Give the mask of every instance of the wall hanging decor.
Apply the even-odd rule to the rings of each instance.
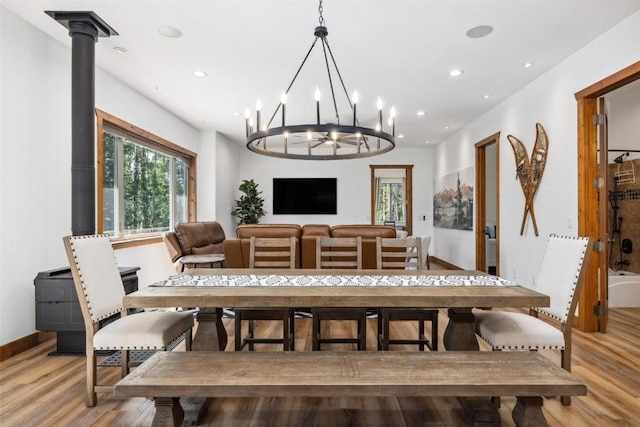
[[[536,123],[536,139],[530,159],[526,147],[519,139],[512,135],[507,136],[515,154],[516,170],[516,177],[520,182],[525,198],[525,204],[520,233],[523,236],[527,215],[530,214],[536,237],[539,235],[535,216],[533,200],[542,178],[546,163],[548,148],[548,140],[547,135],[543,127],[540,123]]]
[[[434,216],[434,227],[470,231],[473,229],[473,225],[474,199],[473,200],[474,189],[473,185],[474,179],[474,170],[470,167],[435,179],[435,193],[433,198]]]

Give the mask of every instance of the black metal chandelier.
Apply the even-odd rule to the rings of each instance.
[[[261,122],[262,105],[260,99],[256,104],[255,119],[248,108],[245,112],[247,148],[256,153],[273,157],[304,160],[327,160],[360,158],[373,156],[391,151],[395,146],[395,107],[391,108],[387,123],[383,123],[382,101],[379,97],[377,103],[378,114],[373,127],[368,127],[360,123],[357,116],[358,96],[356,92],[350,97],[343,80],[327,40],[328,31],[324,24],[322,0],[319,0],[319,25],[314,30],[315,39],[286,90],[282,93],[280,101],[269,121],[265,123]],[[321,123],[320,106],[320,92],[317,86],[315,91],[316,111],[316,123],[300,124],[287,124],[286,112],[287,96],[319,39],[322,45],[331,96],[335,113],[335,123]],[[334,87],[331,65],[335,71],[345,95],[351,113],[350,124],[343,123],[339,114]],[[270,127],[278,115],[280,111],[281,120],[275,121],[282,126]]]

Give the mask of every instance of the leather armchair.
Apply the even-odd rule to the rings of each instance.
[[[178,223],[175,227],[175,231],[163,233],[163,238],[176,271],[180,271],[184,264],[212,264],[206,255],[224,255],[223,243],[225,239],[225,235],[224,231],[218,222],[214,221],[208,222],[200,222]],[[185,262],[190,260],[194,262]]]

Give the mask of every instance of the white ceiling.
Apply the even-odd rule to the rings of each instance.
[[[361,122],[375,121],[377,96],[385,102],[385,116],[393,103],[397,111],[397,133],[405,136],[397,141],[399,147],[425,147],[425,141],[437,144],[500,102],[640,8],[640,0],[501,0],[495,1],[325,0],[323,14],[329,33],[328,40],[349,93],[357,89],[359,96],[358,115]],[[44,10],[93,11],[118,32],[119,36],[99,39],[96,48],[96,64],[198,129],[215,129],[241,144],[245,132],[243,112],[260,98],[264,109],[263,117],[270,117],[277,106],[280,94],[290,82],[314,39],[313,31],[318,22],[318,2],[314,0],[96,0],[74,1],[44,0],[0,0],[0,4],[69,47],[72,41],[64,28],[45,14]],[[326,72],[319,44],[290,92],[287,108],[288,123],[306,123],[315,121],[314,88],[319,85],[325,102],[329,101]],[[495,31],[485,38],[472,39],[465,36],[466,30],[479,25],[492,25]],[[156,31],[161,24],[179,28],[184,34],[179,38],[165,38]],[[336,91],[342,122],[350,121],[351,113],[339,105],[346,102],[342,91]],[[322,103],[323,121],[335,121],[332,105]],[[447,74],[454,68],[464,69],[464,75],[454,78]],[[192,74],[197,68],[209,74],[201,79]],[[122,55],[113,50],[122,46],[129,51]],[[534,61],[534,67],[523,68],[525,61]],[[417,116],[417,110],[424,110],[427,115]]]

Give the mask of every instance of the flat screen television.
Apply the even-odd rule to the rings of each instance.
[[[273,214],[337,214],[337,178],[273,178]]]

